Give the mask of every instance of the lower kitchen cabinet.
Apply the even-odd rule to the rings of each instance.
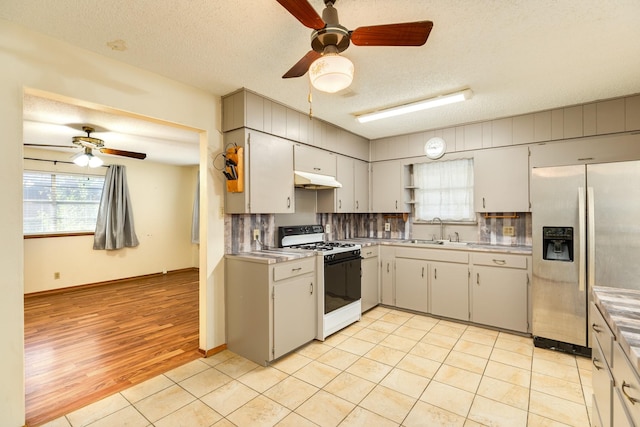
[[[395,263],[395,299],[397,307],[428,313],[428,287],[429,265],[427,261],[416,259],[400,258],[396,258]]]
[[[469,268],[467,263],[463,264],[450,263],[446,262],[432,262],[430,275],[431,301],[431,314],[465,321],[469,321]]]
[[[381,303],[390,306],[395,306],[396,303],[395,298],[395,285],[394,281],[395,259],[395,252],[393,247],[385,246],[383,245],[379,247],[380,267]]]
[[[228,349],[259,364],[263,365],[313,340],[316,334],[317,318],[317,307],[315,257],[306,258],[270,264],[260,260],[230,256],[225,259],[226,334]]]
[[[525,333],[529,331],[528,311],[528,301],[531,263],[530,256],[495,253],[472,253],[471,295],[471,322]]]
[[[363,313],[368,310],[376,306],[380,303],[379,281],[379,271],[378,264],[379,260],[378,253],[378,247],[376,244],[375,246],[363,247],[361,251],[362,260],[361,267],[362,271],[361,278],[361,309]]]

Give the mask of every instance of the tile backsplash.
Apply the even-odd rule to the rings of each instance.
[[[410,215],[405,222],[402,214],[372,214],[315,214],[315,222],[324,225],[330,224],[331,231],[325,235],[327,240],[341,240],[356,238],[413,239],[412,230],[413,223]],[[244,252],[270,247],[277,247],[277,232],[275,214],[234,214],[225,216],[225,253],[233,253]],[[531,212],[522,213],[505,213],[477,214],[477,242],[505,245],[522,245],[531,246],[532,240]],[[503,235],[504,227],[513,227],[514,236],[507,236]],[[253,240],[252,235],[255,229],[260,231],[259,243]],[[384,231],[385,222],[390,224],[390,231]]]

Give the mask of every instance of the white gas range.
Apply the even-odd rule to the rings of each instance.
[[[320,225],[278,227],[278,245],[284,248],[302,250],[311,250],[316,252],[316,273],[319,290],[318,295],[318,323],[316,339],[323,340],[328,336],[361,319],[361,246],[353,243],[337,242],[328,242],[324,240],[324,227]]]

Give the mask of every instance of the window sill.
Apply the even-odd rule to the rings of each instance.
[[[94,235],[94,232],[71,232],[69,233],[63,233],[35,234],[23,235],[24,239],[50,238],[59,237],[68,237],[85,236]]]

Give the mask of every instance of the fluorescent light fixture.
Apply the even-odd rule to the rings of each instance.
[[[471,98],[473,94],[470,88],[462,91],[440,96],[395,107],[380,110],[356,116],[356,118],[360,123],[364,123],[372,121],[396,116],[454,103],[463,101]]]

